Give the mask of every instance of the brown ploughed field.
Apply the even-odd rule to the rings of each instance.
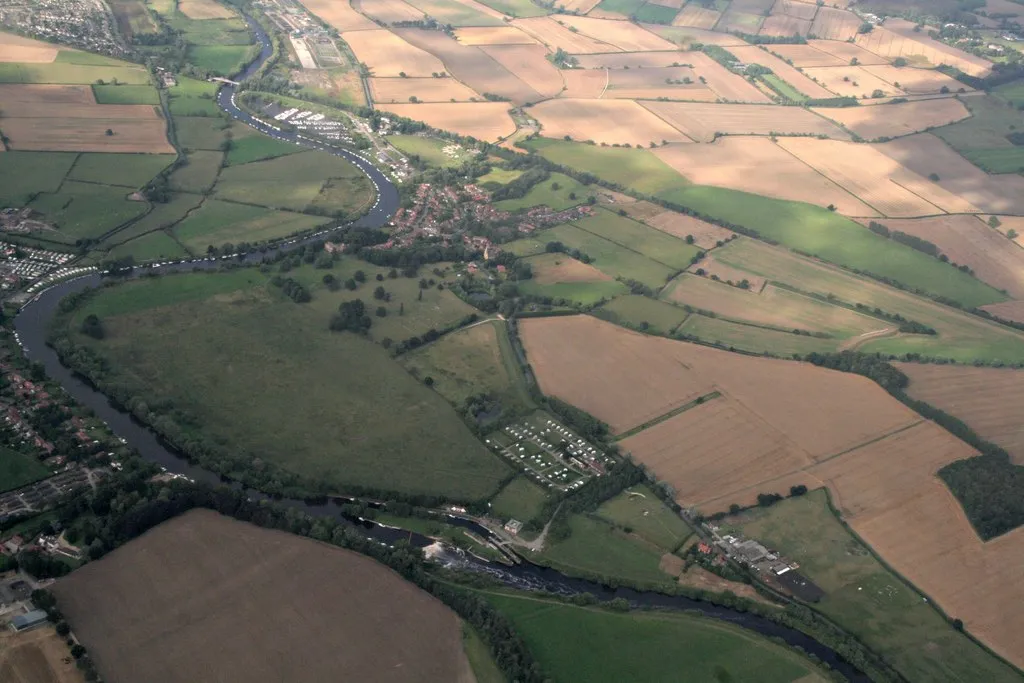
[[[983,438],[1004,448],[1018,464],[1024,464],[1024,423],[1021,419],[1021,407],[1024,403],[1024,372],[1012,369],[905,363],[899,363],[897,367],[911,378],[907,391],[912,397],[926,402],[964,421]]]
[[[98,561],[89,564],[53,585],[61,608],[106,680],[154,683],[194,683],[201,681],[244,683],[279,681],[319,683],[340,678],[353,681],[471,683],[473,676],[463,652],[460,621],[447,607],[382,565],[362,555],[278,531],[264,529],[198,509],[164,523]]]

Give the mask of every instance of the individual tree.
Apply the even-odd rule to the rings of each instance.
[[[383,286],[377,286],[373,293],[374,298],[377,300],[385,300],[387,297],[387,293]]]
[[[345,286],[347,290],[353,291],[357,289],[358,285],[353,278],[350,278],[345,281]]]
[[[379,306],[376,310],[376,316],[381,318],[386,317],[387,313],[387,309],[383,306]]]
[[[357,270],[354,274],[354,278],[358,283],[363,283],[367,280],[365,272],[361,270]]]

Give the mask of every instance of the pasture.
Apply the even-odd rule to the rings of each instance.
[[[475,155],[460,145],[439,138],[416,135],[394,135],[388,137],[388,143],[406,155],[419,157],[430,166],[437,167],[458,167]]]
[[[248,163],[306,151],[302,148],[298,148],[294,145],[259,134],[232,140],[226,159],[226,164],[230,166]]]
[[[126,104],[159,105],[159,97],[155,87],[148,85],[93,85],[92,88],[96,103],[103,104]]]
[[[44,478],[51,476],[51,471],[38,458],[33,455],[23,453],[4,447],[0,447],[0,488],[0,492],[16,489]]]
[[[164,169],[174,162],[174,155],[131,154],[117,155],[102,153],[81,153],[67,175],[67,179],[136,189],[142,186]]]
[[[628,489],[602,504],[595,513],[598,517],[621,528],[628,533],[633,534],[658,547],[670,551],[676,550],[693,534],[693,530],[680,516],[661,501],[647,486],[639,485]]]
[[[268,282],[269,276],[248,268],[228,274],[189,274],[128,283],[100,293],[67,324],[76,331],[79,316],[99,314],[108,333],[103,341],[75,336],[117,367],[117,377],[140,394],[166,401],[189,418],[187,430],[203,434],[210,443],[232,443],[237,451],[273,464],[333,492],[352,485],[478,499],[492,494],[507,470],[472,434],[442,397],[412,377],[379,346],[354,334],[329,332],[327,323],[342,301],[353,298],[353,293],[331,292],[320,283],[323,271],[310,268],[289,273],[313,292],[313,302],[298,306]],[[408,314],[423,319],[410,300]],[[422,302],[436,318],[436,303]],[[354,295],[372,301],[367,291]],[[397,422],[392,417],[400,410],[404,418]],[[222,355],[230,349],[230,362]]]
[[[661,301],[638,295],[627,295],[618,297],[596,309],[594,315],[614,323],[657,334],[667,335],[675,331],[688,315],[685,310]]]
[[[758,326],[734,322],[715,317],[714,318],[694,313],[676,330],[676,336],[692,337],[707,343],[720,344],[727,348],[756,353],[770,353],[784,357],[795,355],[803,356],[812,352],[822,353],[836,350],[835,340],[794,334]]]
[[[58,231],[57,237],[47,232],[47,238],[54,238],[72,245],[79,239],[96,239],[132,219],[145,213],[147,209],[147,203],[127,200],[130,189],[65,180],[58,192],[39,194],[29,205],[32,209],[41,213],[46,220],[55,224]]]
[[[220,110],[214,100],[217,88],[213,83],[191,79],[183,76],[178,76],[177,84],[167,90],[169,101],[168,105],[173,117],[198,116],[220,117]]]
[[[830,508],[826,491],[818,488],[803,497],[789,499],[767,509],[754,509],[726,520],[727,529],[735,529],[798,562],[801,571],[827,593],[815,607],[879,652],[909,680],[952,680],[978,677],[993,681],[1014,680],[1014,674],[963,635],[956,632],[935,609],[926,603],[919,594],[875,558],[873,554],[837,520]]]
[[[556,683],[569,683],[580,680],[601,683],[629,680],[658,681],[678,680],[679,671],[684,671],[695,680],[760,681],[767,683],[781,683],[799,680],[809,683],[817,683],[824,679],[809,662],[787,648],[771,643],[757,635],[724,623],[677,612],[642,612],[616,613],[598,608],[585,608],[528,596],[495,593],[486,595],[488,601],[513,622],[538,660]]]
[[[1019,154],[1020,148],[1012,145],[1007,137],[1015,132],[1024,122],[1024,118],[1015,108],[992,96],[965,98],[964,103],[971,112],[971,117],[951,125],[935,129],[934,134],[983,169],[992,173],[1017,172],[1017,168],[1012,166]]]
[[[34,196],[42,191],[52,193],[58,191],[64,179],[75,163],[79,155],[73,153],[57,152],[28,152],[6,151],[3,155],[0,165],[0,204],[7,206],[23,206]]]
[[[242,45],[194,45],[189,48],[188,53],[189,60],[200,68],[221,76],[230,77],[240,72],[244,66],[254,55],[256,48],[252,46]]]
[[[686,243],[685,239],[679,239],[626,217],[601,208],[595,215],[574,222],[575,227],[608,240],[666,266],[676,270],[683,270],[691,265],[701,249]]]
[[[560,211],[584,203],[589,197],[594,195],[594,191],[570,176],[559,173],[552,173],[548,179],[532,186],[525,196],[519,198],[502,200],[495,203],[496,208],[507,211],[515,211],[540,206],[546,206],[556,211]]]
[[[62,608],[105,678],[170,683],[201,680],[270,681],[276,671],[288,670],[290,681],[322,681],[342,670],[359,678],[403,682],[462,682],[474,680],[462,646],[461,620],[443,604],[368,557],[282,532],[260,528],[204,510],[194,510],[161,525],[52,586]],[[126,618],[135,625],[130,632],[122,628]],[[339,639],[352,647],[337,648]]]
[[[463,408],[468,398],[486,393],[500,399],[503,409],[521,409],[530,403],[521,379],[507,336],[506,324],[499,319],[474,325],[448,334],[436,341],[399,357],[399,362],[415,379],[424,380],[429,377],[433,380],[431,387],[456,408]]]
[[[174,237],[195,253],[205,253],[208,246],[220,246],[225,243],[254,242],[274,239],[311,230],[327,222],[327,218],[286,211],[276,211],[262,207],[210,199],[205,199],[199,207],[174,226]]]
[[[108,252],[108,257],[114,259],[131,256],[136,263],[174,259],[182,259],[190,256],[188,251],[165,232],[157,230],[126,241],[115,246]]]
[[[168,184],[171,189],[181,192],[202,193],[212,188],[220,172],[224,157],[224,153],[217,151],[195,151],[188,154],[187,159],[187,164],[177,167],[168,177]]]
[[[1024,382],[1020,371],[1010,369],[928,365],[901,362],[897,367],[911,378],[907,393],[916,399],[924,401],[964,421],[983,438],[996,444],[1008,451],[1017,464],[1024,464],[1024,429],[1017,415],[1017,410],[1024,400]]]
[[[537,485],[524,476],[515,478],[506,486],[490,501],[490,513],[501,519],[516,519],[520,521],[529,521],[541,513],[543,505],[547,498],[547,493]]]

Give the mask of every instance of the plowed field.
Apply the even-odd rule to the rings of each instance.
[[[460,622],[452,611],[387,568],[362,555],[300,537],[239,522],[206,510],[196,510],[164,523],[52,586],[62,609],[105,678],[112,681],[257,683],[264,681],[319,682],[337,678],[339,671],[354,681],[468,683],[474,680],[463,650]]]

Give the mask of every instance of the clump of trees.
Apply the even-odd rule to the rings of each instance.
[[[83,321],[80,327],[80,331],[86,335],[96,339],[103,339],[105,335],[105,331],[99,318],[94,314],[89,314]]]
[[[337,313],[330,319],[329,328],[333,331],[349,331],[364,335],[372,325],[372,318],[367,314],[364,302],[360,299],[355,299],[341,304]]]
[[[278,275],[271,279],[271,284],[281,289],[283,293],[297,303],[305,303],[311,301],[311,295],[304,285],[292,278],[282,278]]]

